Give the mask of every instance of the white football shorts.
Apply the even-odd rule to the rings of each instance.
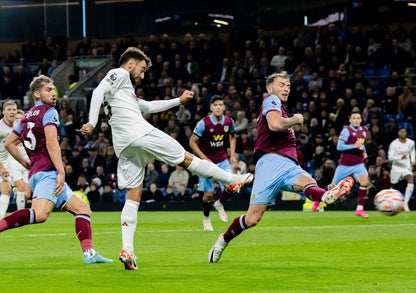
[[[183,162],[185,157],[185,150],[180,143],[170,136],[155,127],[147,134],[137,139],[132,143],[123,149],[119,157],[118,168],[117,172],[118,176],[118,185],[120,189],[129,188],[135,188],[140,186],[144,180],[145,172],[145,168],[148,163],[155,159],[159,161],[167,163],[171,166],[175,166]]]

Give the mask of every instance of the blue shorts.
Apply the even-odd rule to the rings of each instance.
[[[254,182],[250,199],[250,204],[275,204],[276,196],[282,191],[293,191],[293,186],[296,180],[302,175],[306,175],[310,177],[310,174],[304,170],[291,159],[274,154],[264,154],[259,160],[256,165]]]
[[[205,178],[201,177],[199,177],[198,191],[214,191],[214,180],[212,179]],[[225,160],[216,164],[219,167],[229,173],[232,173],[232,167],[228,159]],[[221,187],[225,185],[221,182],[219,182],[219,183]]]
[[[335,172],[333,180],[334,183],[337,184],[342,180],[349,176],[353,176],[356,180],[359,176],[364,175],[368,175],[368,172],[366,168],[364,163],[361,163],[361,164],[350,166],[338,165]]]
[[[63,192],[58,196],[55,195],[55,191],[54,189],[56,184],[57,172],[55,171],[44,171],[33,174],[29,180],[30,187],[33,191],[33,200],[40,199],[47,199],[53,202],[57,208],[62,209],[69,200],[74,194],[70,187],[65,182]]]

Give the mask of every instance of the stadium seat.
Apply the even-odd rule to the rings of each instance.
[[[363,75],[366,79],[370,79],[376,75],[376,70],[373,68],[366,68],[362,70]]]
[[[382,121],[386,124],[388,123],[390,119],[395,119],[395,118],[394,114],[387,113],[383,115],[383,120],[385,121]]]
[[[397,124],[402,123],[400,122],[404,122],[404,115],[402,114],[398,114],[395,116],[395,120]]]

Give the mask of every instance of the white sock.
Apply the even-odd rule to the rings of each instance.
[[[414,184],[409,184],[408,182],[405,192],[405,203],[407,204],[409,201],[414,189]]]
[[[214,179],[215,181],[219,181],[227,184],[231,184],[236,181],[235,177],[236,175],[227,172],[223,170],[213,163],[206,160],[202,160],[198,157],[194,156],[192,161],[188,168],[192,172],[201,177]]]
[[[9,205],[10,195],[7,195],[1,194],[0,199],[0,219],[4,218],[5,215],[7,211]]]
[[[356,211],[357,210],[363,210],[364,206],[363,208],[363,205],[357,205]]]
[[[25,193],[24,191],[22,192],[18,191],[14,194],[16,195],[15,200],[17,208],[17,210],[19,210],[25,208]]]
[[[130,255],[134,253],[134,249],[133,242],[137,224],[138,212],[139,207],[140,203],[130,200],[126,200],[126,201],[121,214],[122,236],[123,249],[127,251]]]

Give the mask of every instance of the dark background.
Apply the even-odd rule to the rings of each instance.
[[[362,1],[328,0],[240,0],[225,1],[223,0],[193,1],[191,6],[188,0],[148,0],[133,2],[94,0],[86,0],[86,35],[91,37],[108,38],[130,35],[146,35],[150,33],[175,32],[189,31],[195,29],[213,28],[212,18],[208,17],[208,13],[230,14],[234,17],[227,29],[248,29],[256,27],[271,28],[277,28],[303,24],[306,14],[310,24],[334,12],[344,13],[346,21],[351,24],[364,24],[404,22],[412,22],[415,14],[416,8],[407,6],[407,1]],[[65,37],[69,39],[78,39],[83,36],[82,17],[82,1],[68,0],[41,0],[33,1],[16,0],[10,1],[0,0],[0,42],[16,42],[28,39],[40,39],[47,36],[58,37]],[[155,23],[155,19],[171,16],[171,20],[160,23]]]

